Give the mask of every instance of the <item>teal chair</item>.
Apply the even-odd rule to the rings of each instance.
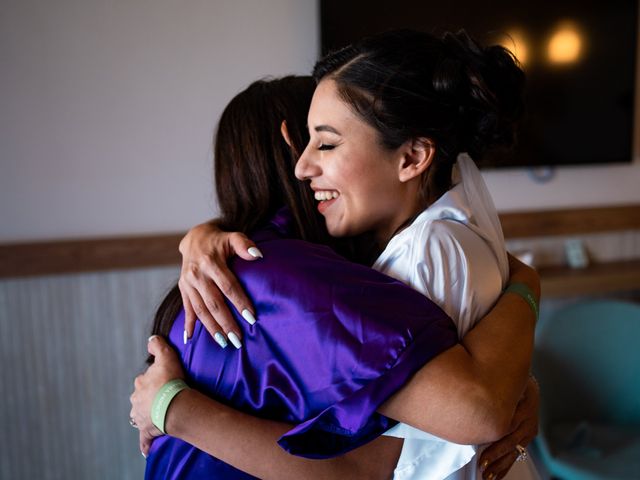
[[[552,477],[565,480],[640,479],[640,305],[617,301],[587,301],[561,309],[538,325],[533,369],[541,388],[540,432],[535,442],[540,458]]]

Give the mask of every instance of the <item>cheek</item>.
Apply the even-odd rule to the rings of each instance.
[[[388,197],[393,197],[396,191],[396,184],[391,172],[386,169],[381,165],[371,165],[353,172],[352,179],[353,191],[363,199],[372,204],[378,205],[382,203],[386,203],[391,199]]]
[[[362,175],[359,181],[352,182],[351,188],[349,193],[345,198],[344,221],[348,222],[351,226],[366,229],[370,228],[374,225],[378,224],[386,218],[392,208],[394,199],[393,198],[392,190],[385,188],[385,184],[377,179],[368,178],[367,181],[363,181]]]
[[[384,184],[384,179],[387,173],[382,173],[386,170],[384,160],[376,156],[375,153],[368,155],[364,152],[352,148],[343,150],[339,161],[334,164],[334,174],[340,177],[348,188],[363,190]]]

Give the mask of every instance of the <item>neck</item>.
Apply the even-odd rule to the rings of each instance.
[[[388,223],[385,228],[379,230],[375,235],[376,240],[379,248],[383,250],[392,238],[410,225],[421,212],[428,207],[428,205],[424,205],[419,201],[417,195],[412,202],[405,202],[406,208],[399,212],[393,221]]]

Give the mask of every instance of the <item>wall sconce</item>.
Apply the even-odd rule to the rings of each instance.
[[[554,64],[566,64],[575,63],[580,57],[583,50],[584,42],[583,37],[577,28],[571,23],[564,23],[558,27],[549,40],[547,50],[548,60]]]

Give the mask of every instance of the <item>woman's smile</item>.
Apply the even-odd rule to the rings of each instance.
[[[320,213],[324,215],[327,209],[336,202],[340,195],[336,190],[314,190],[314,198],[319,202],[317,208]]]
[[[338,198],[339,194],[337,191],[325,190],[321,190],[319,191],[315,191],[314,196],[316,200],[321,201],[325,201],[333,199]]]

